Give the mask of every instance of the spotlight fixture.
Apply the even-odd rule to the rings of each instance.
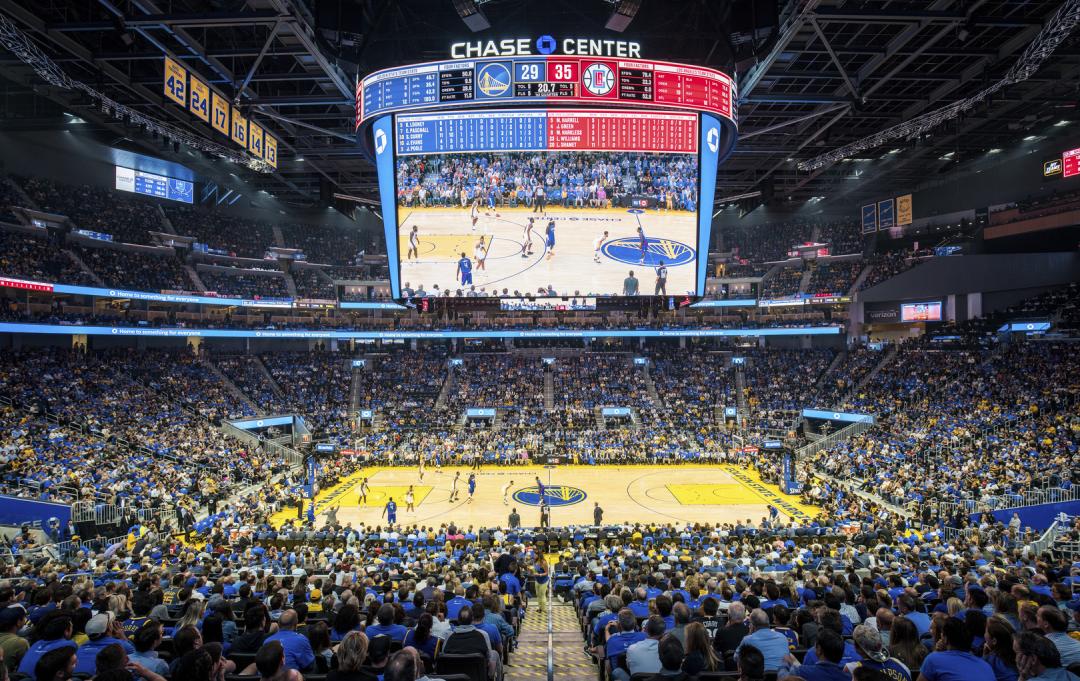
[[[484,31],[492,26],[480,8],[480,3],[476,0],[452,0],[453,5],[459,16],[465,24],[471,31],[475,32]]]
[[[642,0],[615,0],[614,4],[615,8],[605,25],[606,30],[623,33],[633,20],[640,8]]]

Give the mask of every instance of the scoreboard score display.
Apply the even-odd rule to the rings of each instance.
[[[734,82],[728,74],[704,67],[641,59],[577,54],[456,59],[375,71],[358,82],[356,93],[358,142],[377,166],[393,297],[406,300],[422,290],[428,295],[502,298],[630,295],[701,296],[704,289],[717,165],[732,151],[737,135]]]
[[[591,57],[535,57],[519,59],[498,59],[437,62],[375,72],[361,80],[357,90],[357,126],[371,117],[396,111],[423,107],[438,108],[479,103],[500,104],[542,103],[556,99],[561,103],[609,103],[634,106],[664,106],[710,112],[734,120],[733,96],[735,84],[727,74],[708,68],[653,61],[632,61]]]

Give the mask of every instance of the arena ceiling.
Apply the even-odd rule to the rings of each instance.
[[[730,3],[717,0],[645,0],[624,34],[603,28],[614,7],[612,0],[488,0],[480,6],[493,28],[473,34],[457,15],[453,0],[51,0],[0,0],[0,10],[69,75],[144,113],[210,138],[214,133],[162,95],[162,56],[169,53],[220,91],[235,98],[281,142],[276,173],[244,175],[250,185],[292,202],[313,203],[325,189],[369,199],[375,197],[375,169],[361,157],[353,136],[353,90],[355,79],[377,68],[447,57],[450,42],[542,33],[619,38],[641,42],[643,56],[734,69],[738,40],[729,29]],[[739,61],[741,139],[734,154],[719,171],[717,196],[721,199],[758,191],[778,199],[804,200],[816,196],[860,198],[905,187],[1033,135],[1047,135],[1056,122],[1072,119],[1079,96],[1080,49],[1071,35],[1030,79],[1003,89],[983,105],[917,139],[864,152],[856,158],[812,171],[798,170],[798,163],[969,95],[1005,74],[1062,4],[1062,0],[783,0],[774,40],[763,43],[756,59]],[[72,127],[70,112],[106,141],[120,139],[212,174],[223,166],[206,154],[174,153],[137,126],[112,118],[81,93],[49,87],[15,55],[0,50],[0,130],[45,130]]]

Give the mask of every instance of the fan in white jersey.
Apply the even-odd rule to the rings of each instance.
[[[594,240],[594,262],[599,263],[601,262],[600,258],[602,246],[607,239],[609,234],[608,231],[604,231],[602,235],[598,235]]]

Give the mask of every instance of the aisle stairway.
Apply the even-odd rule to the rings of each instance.
[[[553,660],[554,678],[560,681],[593,681],[597,678],[596,667],[584,653],[581,629],[573,607],[556,599],[552,605],[553,628]],[[505,667],[505,681],[546,681],[547,645],[547,616],[538,612],[537,607],[530,607],[522,624],[517,648],[510,656],[509,662]]]

